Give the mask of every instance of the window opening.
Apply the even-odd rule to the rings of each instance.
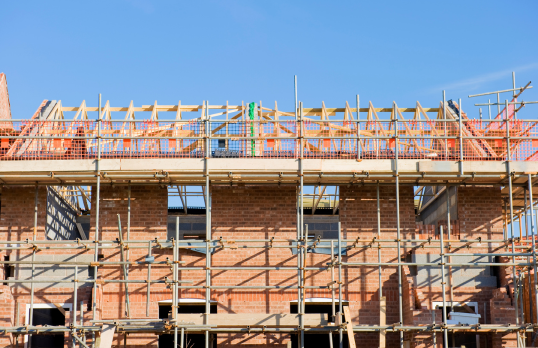
[[[178,314],[201,314],[205,313],[205,302],[200,302],[186,303],[179,302]],[[186,331],[185,334],[185,346],[191,348],[205,348],[205,333],[190,333]],[[158,341],[158,348],[164,348],[173,347],[173,334],[166,334],[164,335],[160,335]],[[159,303],[159,318],[164,319],[169,318],[172,308],[171,304],[167,303]],[[216,334],[210,334],[210,347],[215,348],[217,347]],[[210,303],[210,314],[217,314],[217,303]]]
[[[52,326],[65,326],[65,315],[57,308],[33,308],[33,318],[31,325],[38,326],[43,326],[47,325]],[[64,333],[57,333],[59,334],[41,335],[32,335],[30,340],[32,348],[49,348],[64,347]],[[68,311],[68,308],[63,308],[63,310]]]
[[[305,299],[305,314],[317,314],[319,313],[328,315],[329,322],[334,322],[334,316],[332,310],[332,304],[331,299]],[[305,332],[304,336],[305,338],[305,347],[330,347],[330,340],[328,334],[316,334]],[[298,301],[294,301],[290,303],[290,313],[294,314],[298,313]],[[298,346],[298,334],[291,334],[290,339],[293,347]],[[338,332],[332,334],[333,347],[338,347],[339,337]],[[349,347],[347,335],[344,335],[343,340],[344,347]],[[335,301],[335,310],[338,311],[338,298]],[[348,305],[348,301],[343,301],[343,305]]]

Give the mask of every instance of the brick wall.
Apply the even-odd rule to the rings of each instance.
[[[168,198],[167,189],[156,186],[131,186],[131,197],[130,240],[165,240],[167,236],[167,218]],[[128,191],[127,186],[102,186],[100,194],[99,239],[113,241],[119,238],[118,221],[118,213],[120,216],[124,241],[127,239]],[[105,319],[126,318],[126,311],[125,284],[113,283],[106,283],[99,285],[102,303],[98,308],[98,317]],[[147,284],[132,283],[128,284],[131,318],[146,318],[146,300]],[[150,311],[149,318],[158,318],[158,301],[172,299],[172,291],[166,288],[164,284],[151,284]],[[129,335],[129,347],[136,347],[157,346],[157,336],[150,334]],[[115,265],[98,267],[98,277],[102,279],[124,279],[121,268]],[[129,249],[129,261],[144,261],[148,253],[148,243],[142,244],[132,244]],[[166,277],[172,278],[172,273],[168,265],[152,265],[151,272],[151,280],[162,280]],[[129,266],[129,280],[147,280],[147,266]],[[155,262],[166,261],[167,257],[172,259],[172,251],[168,249],[161,249],[153,242],[152,254],[155,258]],[[99,253],[103,255],[102,261],[120,261],[121,256],[118,248],[114,249],[101,249]],[[90,238],[93,241],[95,234],[95,220],[96,194],[94,186],[92,192],[92,206]],[[120,338],[118,334],[118,344]]]
[[[344,239],[351,239],[371,240],[377,233],[377,196],[375,187],[344,186],[340,187],[340,219]],[[362,267],[349,267],[343,274],[343,279],[345,292],[344,298],[350,301],[350,308],[355,324],[379,324],[378,266]],[[381,239],[396,239],[396,210],[395,187],[390,187],[381,186],[380,191],[381,221]],[[384,267],[382,271],[383,296],[387,297],[387,323],[395,323],[400,321],[398,311],[398,280],[396,267]],[[414,212],[413,191],[411,187],[402,187],[400,189],[400,225],[402,238],[409,238],[414,234],[416,227]],[[347,256],[342,259],[352,262],[378,262],[377,248],[362,249],[358,248],[349,251]],[[392,248],[381,248],[381,262],[397,262],[397,248],[392,244]],[[362,334],[356,334],[356,339],[370,346],[378,346],[378,334]],[[398,333],[387,333],[387,346],[398,344],[399,337]]]
[[[502,219],[501,221],[503,203],[500,188],[488,187],[469,187],[458,187],[457,213],[459,219],[451,221],[452,237],[464,239],[494,239],[502,240],[503,236]],[[504,322],[515,321],[506,317],[513,313],[514,309],[506,292],[506,287],[503,291],[507,298],[500,298],[496,286],[479,287],[462,285],[453,287],[453,298],[455,302],[478,302],[478,312],[482,317],[479,323],[495,324],[500,320]],[[432,321],[432,301],[442,301],[441,287],[427,284],[415,284],[418,297],[422,309],[411,311],[414,324],[426,324]],[[451,252],[464,253],[498,252],[505,250],[499,248],[500,243],[472,243],[472,249],[452,247]],[[416,347],[430,347],[432,343],[432,335],[417,335],[410,335]],[[505,336],[498,334],[493,337],[489,337],[488,345],[500,346],[502,340],[511,345],[512,335]],[[431,254],[438,258],[439,249],[418,248],[412,252],[419,254]],[[423,235],[424,240],[429,236],[436,239],[439,235],[431,236],[431,226],[421,226],[421,232],[430,232]],[[506,286],[508,281],[505,268],[501,268],[500,274],[502,286]],[[436,323],[442,322],[442,310],[436,310]],[[446,299],[450,302],[449,280],[447,276],[447,286]],[[447,238],[446,227],[446,218],[438,224],[444,226],[444,237]],[[452,257],[451,262],[461,262],[462,258]],[[461,276],[460,271],[454,268],[454,276]],[[439,334],[437,342],[442,342],[442,336]],[[485,336],[480,339],[485,343]]]
[[[214,240],[221,237],[225,240],[252,239],[287,239],[296,238],[296,187],[283,186],[279,188],[264,186],[221,187],[212,187],[212,231]],[[297,299],[297,290],[225,290],[221,291],[213,291],[212,298],[218,301],[218,313],[247,313],[251,312],[266,313],[289,313],[290,309],[289,302]],[[252,249],[226,249],[218,251],[213,255],[213,266],[297,266],[297,261],[289,249],[282,248],[264,249]],[[213,271],[213,285],[297,285],[297,271],[256,271]],[[287,335],[249,335],[248,344],[270,345],[275,347],[284,346],[288,340]],[[238,345],[245,340],[245,335],[219,335],[218,342],[223,345],[230,346]],[[328,261],[328,257],[309,254],[306,262],[310,265]],[[197,256],[184,254],[182,259],[193,265],[200,263]],[[318,279],[308,274],[306,283],[310,285]],[[201,293],[185,292],[181,296],[194,297]],[[196,284],[204,284],[204,279],[197,279]],[[260,243],[250,243],[249,245],[260,245]],[[306,296],[312,297],[312,292]]]
[[[0,240],[7,240],[16,242],[22,246],[26,245],[26,240],[32,241],[34,229],[35,186],[21,186],[11,187],[2,188],[2,195],[0,215]],[[12,314],[9,318],[3,317],[7,326],[18,322],[21,326],[27,322],[26,313],[30,303],[30,294],[31,286],[27,284],[16,285],[2,287],[3,292],[0,296],[0,310]],[[54,283],[54,287],[50,284],[45,285],[35,284],[34,304],[52,303],[60,305],[73,302],[73,284]],[[45,234],[47,195],[46,187],[40,186],[38,190],[37,219],[36,240],[46,240]],[[47,260],[53,260],[56,255],[72,255],[74,259],[80,255],[88,255],[92,253],[81,250],[61,250],[42,247],[36,253],[36,258]],[[31,260],[32,249],[30,245],[22,250],[10,250],[2,252],[1,257],[8,254],[11,260]],[[65,269],[66,275],[73,269],[69,267],[47,266],[37,266],[34,274],[42,280],[47,278],[46,274]],[[81,284],[78,291],[78,301],[83,301],[86,307],[90,298],[91,286]],[[66,325],[72,321],[72,312],[66,312]],[[14,269],[20,274],[28,266],[19,266]],[[91,319],[90,312],[85,309],[84,317],[86,321]],[[66,335],[65,346],[70,346],[70,338]],[[17,306],[20,310],[18,319],[15,314]]]
[[[212,200],[212,238],[227,241],[246,239],[294,239],[296,235],[296,187],[243,186],[235,187],[213,186],[211,190]],[[458,191],[458,225],[462,238],[502,238],[500,191],[493,188],[480,189],[469,187]],[[130,240],[167,239],[167,190],[156,186],[132,186]],[[377,235],[376,187],[344,186],[340,188],[340,220],[344,239],[370,240]],[[342,298],[348,300],[354,324],[379,324],[378,266],[349,267],[343,271],[344,292]],[[289,313],[290,301],[297,300],[297,290],[252,290],[221,289],[212,291],[211,299],[218,302],[218,313]],[[0,220],[0,239],[23,241],[32,238],[35,187],[3,187]],[[263,249],[249,248],[234,249],[234,243],[225,243],[226,248],[217,250],[212,256],[212,266],[297,266],[297,261],[290,249],[282,248]],[[440,289],[413,284],[408,266],[403,266],[404,322],[408,324],[430,324],[433,320],[431,301],[441,301]],[[118,238],[118,213],[121,219],[124,239],[126,239],[128,192],[125,186],[102,186],[100,206],[100,239],[114,241]],[[220,286],[239,285],[297,285],[297,272],[293,270],[266,271],[245,270],[213,270],[212,285]],[[511,309],[510,297],[499,297],[498,289],[461,287],[454,289],[454,301],[479,301],[479,313],[488,312],[487,323],[491,323],[491,318],[508,318]],[[98,316],[104,319],[125,318],[125,304],[124,285],[106,283],[98,286]],[[414,238],[420,229],[430,231],[430,227],[417,227],[414,216],[413,191],[411,187],[400,187],[400,222],[402,238]],[[219,334],[218,341],[221,346],[255,346],[266,345],[284,347],[289,340],[289,335],[235,335]],[[396,239],[395,187],[380,187],[382,239]],[[387,323],[399,322],[397,267],[384,267],[382,273],[383,295],[387,297]],[[180,267],[179,280],[191,280],[195,286],[205,286],[205,270],[181,270],[181,267],[205,267],[205,255],[182,248],[179,258],[186,263]],[[29,303],[28,288],[5,292],[6,286],[0,296],[0,312],[12,319],[16,302],[23,308]],[[129,284],[131,317],[146,318],[146,284]],[[60,287],[36,293],[36,303],[69,303],[72,299],[72,288]],[[158,301],[172,299],[172,292],[162,284],[151,285],[150,318],[158,318]],[[349,250],[343,261],[377,262],[377,248],[357,248]],[[44,238],[46,191],[40,187],[38,202],[38,237]],[[330,280],[330,271],[309,271],[306,275],[306,286],[326,285]],[[135,347],[157,347],[157,335],[129,335],[129,345]],[[120,266],[99,266],[99,278],[123,279]],[[322,267],[330,261],[329,255],[307,253],[306,267]],[[130,247],[130,261],[143,261],[147,254],[147,243]],[[377,346],[378,333],[356,333],[356,340],[367,346]],[[431,347],[432,335],[405,335],[417,347]],[[152,265],[152,279],[162,279],[172,276],[169,266]],[[147,276],[146,266],[130,266],[129,279],[145,280]],[[205,289],[181,289],[179,298],[205,298]],[[395,247],[381,249],[381,262],[396,262],[398,257]],[[120,261],[119,249],[101,249],[102,261]],[[157,262],[173,257],[170,249],[161,249],[154,245],[153,254]],[[330,291],[307,289],[304,296],[330,298]],[[402,255],[409,252],[438,254],[439,250],[402,248]],[[399,333],[387,333],[387,346],[397,346]],[[91,287],[79,290],[79,299],[87,302],[90,298]],[[90,240],[95,237],[95,211],[92,210]],[[478,251],[496,250],[496,245],[484,244]],[[441,310],[435,310],[436,323],[442,322]],[[500,335],[493,344],[511,339]],[[85,309],[85,320],[91,319],[91,313]],[[21,308],[20,324],[25,322],[24,314]],[[44,249],[40,254],[55,253]],[[96,206],[94,189],[92,207]],[[123,336],[117,335],[117,345]],[[438,346],[443,337],[438,335]],[[86,254],[93,255],[93,249]]]

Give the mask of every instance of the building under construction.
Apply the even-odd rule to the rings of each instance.
[[[519,118],[525,87],[493,92],[509,99],[488,105],[496,112],[488,117],[470,117],[457,102],[443,99],[436,107],[401,107],[394,103],[383,109],[357,99],[340,107],[296,105],[290,112],[265,103],[173,105],[116,106],[101,100],[65,107],[61,101],[43,100],[32,117],[22,120],[11,116],[6,77],[0,73],[0,183],[1,187],[0,236],[0,347],[251,347],[521,347],[538,345],[538,317],[534,208],[538,167],[538,121]]]

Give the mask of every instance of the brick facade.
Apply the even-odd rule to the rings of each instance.
[[[211,186],[211,216],[212,238],[232,241],[259,239],[295,239],[297,191],[293,186]],[[458,219],[451,222],[454,229],[462,238],[502,239],[501,202],[500,190],[493,188],[460,187],[458,191]],[[167,239],[168,200],[167,189],[156,186],[131,186],[130,240]],[[377,236],[376,187],[351,185],[340,187],[339,216],[343,239],[369,241]],[[343,269],[343,299],[349,301],[353,324],[377,325],[379,321],[378,266],[354,266]],[[259,290],[216,289],[211,292],[211,299],[217,302],[217,313],[290,313],[290,301],[297,300],[297,290]],[[23,241],[32,238],[33,230],[35,186],[22,187],[3,187],[2,194],[0,240]],[[513,322],[513,307],[508,286],[511,275],[504,271],[503,287],[456,287],[453,292],[454,302],[478,301],[478,313],[482,315],[481,323]],[[442,311],[433,307],[433,301],[441,301],[441,289],[416,283],[408,266],[402,266],[404,325],[424,325],[442,321]],[[289,248],[235,248],[235,243],[225,243],[225,249],[218,249],[212,255],[212,266],[268,266],[297,267],[297,260]],[[103,186],[100,193],[99,239],[114,242],[118,237],[118,213],[121,219],[123,236],[126,240],[128,193],[126,186]],[[213,286],[247,285],[297,285],[297,270],[212,270]],[[106,319],[125,318],[125,284],[106,283],[98,285],[97,310],[98,318]],[[403,185],[400,189],[400,229],[402,238],[420,238],[435,233],[435,227],[415,224],[413,188]],[[286,334],[253,334],[249,335],[219,334],[217,343],[222,347],[266,346],[285,347],[291,337]],[[0,286],[0,311],[3,325],[12,325],[16,322],[15,313],[17,304],[23,308],[29,303],[28,288]],[[396,210],[395,187],[383,185],[380,189],[381,221],[381,239],[396,239]],[[386,266],[382,270],[383,296],[387,297],[387,324],[398,323],[398,267]],[[179,279],[192,281],[194,286],[205,286],[205,270],[181,270],[182,267],[205,267],[205,255],[182,248],[178,257],[184,264],[180,266]],[[131,317],[146,318],[146,284],[129,284]],[[36,289],[36,303],[72,303],[73,289],[66,286],[47,290]],[[150,318],[158,318],[159,302],[172,299],[172,291],[163,284],[151,284]],[[369,248],[351,248],[343,258],[344,262],[378,262],[377,247]],[[128,337],[129,347],[157,347],[158,336],[151,334],[133,334]],[[38,239],[44,239],[46,190],[39,187],[38,206]],[[330,282],[330,271],[307,271],[306,286],[325,285]],[[413,347],[432,347],[433,335],[405,334]],[[306,267],[324,267],[330,260],[330,255],[307,253]],[[493,347],[512,343],[512,335],[481,336],[481,341]],[[99,279],[122,279],[121,267],[116,266],[99,267]],[[91,286],[79,289],[79,301],[85,301],[85,321],[91,319]],[[131,245],[129,261],[145,261],[148,244]],[[152,280],[162,280],[173,275],[168,265],[152,265]],[[355,333],[356,340],[365,346],[378,346],[378,333]],[[157,263],[172,257],[172,251],[153,244],[152,253]],[[396,263],[399,256],[395,247],[381,248],[381,261]],[[148,276],[145,266],[129,266],[129,279],[145,280]],[[205,298],[205,288],[179,290],[179,298]],[[402,248],[402,260],[412,254],[439,254],[439,249]],[[101,261],[121,261],[118,249],[100,249]],[[305,289],[305,298],[331,298],[330,291],[325,289]],[[399,334],[390,332],[387,336],[387,347],[398,346]],[[496,245],[484,245],[471,251],[493,251],[498,249]],[[95,236],[95,214],[92,210],[90,240]],[[19,324],[25,323],[25,311],[20,309]],[[0,335],[0,343],[7,344],[11,337]],[[123,342],[123,335],[116,335],[115,345]],[[96,206],[95,187],[92,193],[92,208]],[[55,250],[41,250],[39,254],[55,254]],[[442,335],[437,334],[437,346],[442,346]],[[92,250],[76,253],[94,255]],[[255,242],[247,245],[261,245]]]

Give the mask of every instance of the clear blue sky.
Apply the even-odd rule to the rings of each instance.
[[[212,104],[262,100],[267,107],[278,100],[280,109],[293,109],[293,74],[299,77],[299,98],[308,106],[320,106],[323,99],[328,107],[343,106],[347,99],[354,106],[355,95],[360,94],[363,107],[370,100],[378,107],[389,107],[394,99],[401,107],[413,107],[418,99],[424,107],[436,107],[441,97],[441,89],[446,89],[448,98],[463,98],[463,109],[476,116],[478,112],[468,94],[512,87],[511,71],[516,71],[517,86],[533,80],[537,88],[524,94],[524,100],[538,100],[538,1],[361,1],[168,1],[118,0],[114,1],[3,1],[0,13],[0,71],[7,73],[12,109],[14,118],[29,118],[43,99],[61,99],[64,106],[78,106],[84,98],[90,106],[96,105],[98,92],[114,106],[150,104],[157,100],[159,104],[199,104],[206,99]],[[537,118],[538,106],[528,106],[520,117]]]

